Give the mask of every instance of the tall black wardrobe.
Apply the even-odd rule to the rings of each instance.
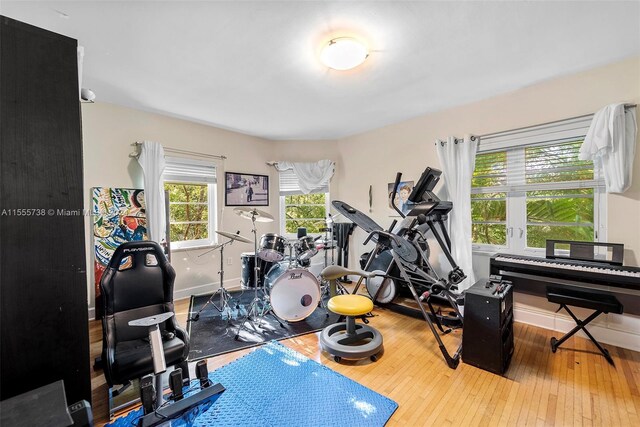
[[[87,298],[83,203],[83,177],[81,116],[78,92],[77,41],[6,17],[2,16],[0,39],[0,226],[0,288],[1,370],[0,401],[63,378],[69,404],[84,399],[91,401]]]

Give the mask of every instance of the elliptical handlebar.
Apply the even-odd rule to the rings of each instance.
[[[397,194],[397,189],[399,184],[401,180],[402,174],[401,172],[397,172],[395,182],[394,184],[392,193],[390,203],[396,212],[403,218],[407,217],[406,216],[396,205],[395,200],[395,198]]]

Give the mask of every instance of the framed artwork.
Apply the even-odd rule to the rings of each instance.
[[[144,191],[140,189],[134,189],[99,187],[93,187],[92,192],[92,216],[93,228],[92,239],[93,247],[94,281],[96,301],[96,318],[101,317],[101,306],[98,302],[100,295],[100,280],[116,248],[125,242],[132,241],[148,240],[146,215],[145,210]]]
[[[414,181],[401,181],[398,185],[395,201],[396,206],[406,215],[410,210],[410,202],[407,200],[412,191],[414,186]],[[398,216],[396,211],[394,210],[391,202],[391,198],[393,191],[393,187],[394,183],[388,183],[388,207],[392,211],[391,216],[395,215]]]
[[[225,206],[269,206],[269,177],[265,175],[249,174],[245,173],[225,172]]]

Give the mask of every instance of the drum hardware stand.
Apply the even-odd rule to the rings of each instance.
[[[342,215],[339,213],[333,217],[330,212],[325,222],[324,230],[325,236],[324,242],[325,244],[324,251],[324,268],[335,264],[334,226],[334,219]],[[349,292],[343,285],[340,279],[335,280],[336,288],[332,293],[329,282],[321,278],[321,288],[320,307],[324,309],[327,317],[330,315],[326,304],[324,298],[327,294],[331,297],[336,295],[349,294]],[[331,249],[331,263],[329,264],[327,247],[325,246],[330,243]]]
[[[328,224],[330,224],[329,231],[331,240],[331,265],[335,265],[335,250],[334,237],[335,239],[334,230],[334,218],[336,218],[342,214],[335,215],[337,216],[332,216],[331,213],[328,213]]]
[[[199,321],[200,313],[210,304],[220,313],[222,318],[231,321],[232,313],[233,312],[232,307],[229,303],[232,299],[230,294],[224,286],[224,246],[233,244],[234,240],[230,238],[230,240],[211,249],[198,256],[198,258],[217,249],[220,249],[220,269],[218,273],[220,277],[220,288],[210,296],[208,300],[193,317],[187,320],[190,321]],[[217,294],[220,294],[220,306],[217,306],[214,301]],[[236,304],[236,310],[238,308]]]
[[[241,321],[240,325],[239,325],[234,339],[238,340],[240,332],[243,329],[249,330],[245,325],[248,321],[255,332],[258,332],[256,325],[259,321],[260,318],[264,317],[268,314],[272,314],[283,329],[284,326],[273,312],[270,303],[268,294],[264,283],[262,283],[263,298],[258,298],[258,287],[259,269],[257,259],[258,259],[257,252],[258,254],[257,244],[256,213],[255,211],[251,213],[252,228],[252,232],[254,236],[254,282],[255,286],[254,293],[254,298],[247,309],[247,313]]]

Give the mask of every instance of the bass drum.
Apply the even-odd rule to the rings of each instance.
[[[270,298],[271,306],[276,316],[284,320],[291,322],[295,322],[303,320],[312,314],[319,304],[321,295],[320,286],[315,276],[306,269],[300,268],[295,268],[287,269],[288,263],[283,262],[273,266],[265,278],[266,283],[270,288]]]

